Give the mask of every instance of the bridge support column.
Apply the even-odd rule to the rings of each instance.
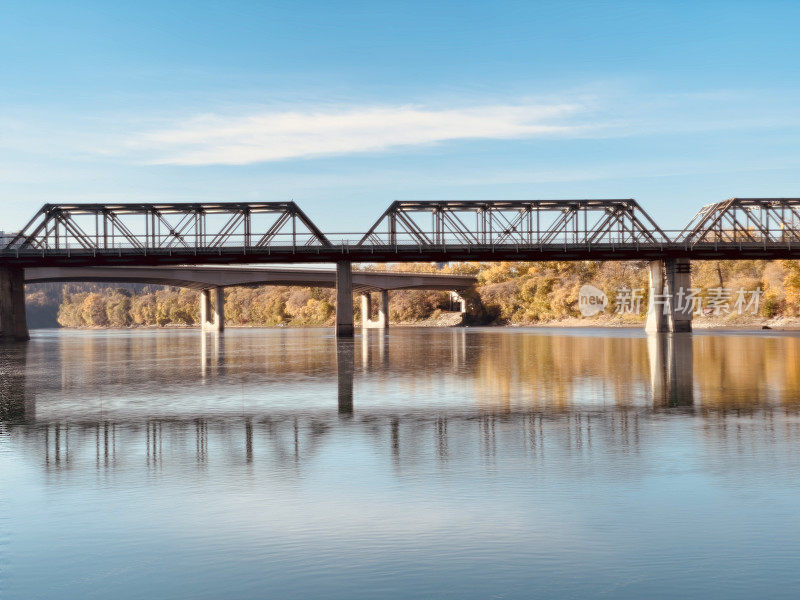
[[[378,315],[376,320],[371,320],[371,297],[370,293],[365,293],[361,294],[361,306],[362,328],[365,329],[371,328],[382,329],[387,329],[389,325],[388,310],[388,301],[389,299],[387,290],[382,290],[378,293],[380,294],[378,309]]]
[[[379,293],[378,319],[383,329],[388,329],[389,325],[389,294],[388,290],[381,290]]]
[[[665,314],[663,305],[656,302],[663,298],[664,288],[664,261],[659,260],[648,262],[649,299],[648,302],[648,309],[645,327],[646,332],[651,333],[662,333],[668,331],[667,315]]]
[[[648,266],[649,280],[649,298],[647,318],[645,329],[649,333],[676,332],[691,332],[691,323],[692,313],[686,310],[685,299],[688,294],[691,285],[690,278],[690,263],[688,259],[667,259],[650,262]]]
[[[686,259],[666,259],[665,264],[665,272],[666,286],[672,299],[669,323],[669,330],[676,333],[691,332],[692,313],[683,306],[678,306],[678,298],[682,298],[685,306],[685,300],[691,286],[690,260]]]
[[[353,308],[352,276],[351,265],[350,261],[339,261],[336,267],[336,311],[335,318],[336,336],[341,337],[352,337],[354,333]]]
[[[24,278],[24,269],[1,267],[0,272],[0,341],[25,341],[30,339],[26,320]]]
[[[200,313],[201,329],[204,331],[218,331],[220,332],[224,330],[224,288],[218,286],[212,289],[206,289],[201,291],[200,302]],[[212,300],[212,292],[213,294],[213,303]]]
[[[451,302],[459,307],[459,312],[463,314],[467,312],[467,303],[465,298],[457,291],[451,291],[450,294]]]
[[[361,293],[361,313],[362,329],[366,329],[370,327],[371,317],[371,296],[369,292]]]

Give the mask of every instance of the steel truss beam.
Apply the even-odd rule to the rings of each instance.
[[[46,204],[20,232],[6,237],[0,245],[0,265],[22,267],[129,266],[193,264],[371,262],[514,260],[656,260],[666,258],[687,258],[695,260],[748,259],[800,259],[800,198],[734,198],[704,207],[676,238],[671,239],[634,200],[524,200],[462,201],[394,201],[356,245],[344,239],[329,240],[293,202],[235,203],[96,204]]]
[[[158,204],[45,204],[28,224],[5,245],[5,250],[61,250],[68,249],[101,252],[138,250],[146,254],[148,250],[185,250],[194,249],[291,247],[304,246],[332,246],[327,238],[294,202],[264,202],[260,203],[180,203]]]
[[[704,206],[681,232],[675,242],[690,247],[700,244],[759,244],[759,245],[800,243],[800,198],[732,198],[725,201]]]
[[[535,246],[557,244],[591,245],[596,244],[656,244],[669,242],[668,237],[633,199],[611,200],[526,200],[460,201],[395,201],[358,242],[358,246],[377,245],[406,245],[437,246],[446,245]],[[430,225],[423,224],[423,219],[427,221],[430,214]]]

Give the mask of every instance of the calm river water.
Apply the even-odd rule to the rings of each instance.
[[[773,333],[722,333],[656,338],[635,330],[394,329],[387,335],[375,330],[338,345],[330,330],[229,330],[220,336],[192,331],[34,331],[31,343],[0,347],[0,597],[9,599],[250,598],[346,599],[375,598],[797,598],[800,588],[800,336]]]

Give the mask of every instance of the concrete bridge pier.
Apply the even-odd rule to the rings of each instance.
[[[0,341],[25,341],[30,339],[26,320],[24,278],[24,268],[0,267]]]
[[[336,298],[335,317],[336,337],[353,337],[354,333],[353,304],[352,276],[351,261],[340,261],[336,263]]]
[[[652,261],[648,264],[649,286],[649,293],[648,310],[645,330],[649,333],[662,333],[669,332],[680,333],[691,332],[691,324],[692,314],[686,305],[686,297],[691,286],[690,263],[688,259],[667,259]]]
[[[362,329],[367,329],[371,328],[378,329],[388,329],[389,325],[388,306],[389,300],[388,291],[382,289],[379,293],[378,315],[376,320],[371,320],[372,310],[371,295],[369,292],[361,294],[361,309]]]
[[[457,291],[454,290],[450,292],[450,300],[453,305],[458,307],[459,312],[463,314],[467,312],[467,302],[465,298]]]
[[[665,264],[665,279],[666,287],[672,298],[670,317],[670,331],[677,333],[691,332],[692,313],[685,304],[691,285],[691,274],[690,261],[686,259],[666,259]],[[679,307],[678,297],[681,299]]]
[[[668,331],[667,315],[664,312],[663,306],[658,303],[658,299],[663,296],[664,290],[664,261],[660,260],[648,262],[648,272],[649,294],[648,306],[645,329],[647,333],[663,333]]]
[[[205,289],[201,291],[200,300],[200,315],[201,329],[204,331],[215,331],[220,332],[224,330],[224,288],[217,286],[212,289]]]

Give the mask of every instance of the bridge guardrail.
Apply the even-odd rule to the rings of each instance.
[[[0,256],[13,256],[36,255],[67,252],[99,254],[134,251],[138,253],[191,252],[195,250],[205,252],[224,251],[267,251],[271,249],[315,253],[322,249],[329,250],[338,249],[347,252],[373,249],[402,251],[431,249],[454,250],[504,248],[518,248],[527,250],[565,248],[629,248],[633,247],[646,248],[690,250],[696,246],[721,248],[786,247],[800,247],[800,237],[788,232],[779,237],[763,235],[748,234],[709,236],[699,241],[682,240],[650,241],[625,240],[624,238],[596,243],[575,239],[565,235],[549,237],[547,244],[534,240],[504,240],[500,242],[487,241],[467,244],[447,236],[441,236],[439,240],[429,243],[421,243],[412,235],[398,235],[395,243],[366,243],[357,241],[362,234],[356,232],[342,232],[327,235],[331,245],[325,247],[313,243],[313,236],[276,235],[270,244],[246,246],[244,236],[231,236],[225,244],[205,245],[203,239],[183,239],[182,243],[168,243],[146,246],[144,236],[139,237],[140,244],[132,243],[130,236],[108,236],[105,245],[92,246],[70,237],[62,238],[57,246],[44,244],[38,247],[24,246],[18,243],[0,248]],[[665,230],[665,233],[676,234],[681,230]]]

